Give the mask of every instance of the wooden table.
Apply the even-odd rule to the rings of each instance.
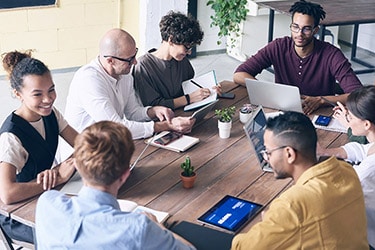
[[[200,124],[191,132],[191,136],[199,137],[201,142],[184,153],[178,153],[150,146],[141,158],[128,180],[119,192],[118,198],[132,200],[139,204],[158,210],[169,212],[171,216],[166,222],[170,224],[178,220],[184,220],[197,223],[197,218],[223,197],[228,194],[259,203],[267,207],[270,202],[282,192],[292,185],[292,179],[276,180],[272,173],[264,173],[256,163],[255,156],[246,137],[241,124],[238,119],[238,111],[235,117],[230,138],[221,140],[218,135],[217,122],[212,111],[201,124]],[[184,189],[179,178],[180,164],[188,154],[189,155],[198,175],[194,188],[190,189]],[[235,100],[223,99],[218,102],[216,108],[234,105],[239,109],[243,104],[249,102],[246,89],[225,81],[223,85],[224,90],[232,90],[236,95]],[[36,199],[11,212],[10,216],[26,224],[34,226]],[[318,130],[318,135],[321,140],[320,142],[325,148],[334,143],[343,143],[346,137],[337,133]],[[133,162],[146,145],[142,140],[135,141],[136,148],[133,158]],[[260,214],[241,231],[245,232],[256,222],[260,221]],[[326,114],[331,111],[327,110],[318,113]]]
[[[328,26],[354,25],[353,35],[352,39],[351,60],[367,67],[367,69],[354,71],[358,74],[369,73],[375,71],[375,66],[356,57],[357,46],[359,25],[369,23],[375,23],[375,5],[374,0],[312,0],[312,2],[320,4],[326,12],[326,17],[320,24],[319,38],[324,41],[324,35]],[[268,40],[269,42],[273,40],[274,21],[274,15],[275,11],[279,12],[283,14],[290,15],[289,10],[296,0],[288,0],[284,1],[280,1],[258,2],[259,5],[270,9],[269,22],[269,29]]]

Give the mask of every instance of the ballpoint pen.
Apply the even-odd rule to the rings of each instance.
[[[190,80],[193,84],[200,88],[203,88],[201,85],[196,82],[192,80]]]
[[[334,107],[338,105],[337,104],[333,102],[322,96],[319,97],[327,103]]]

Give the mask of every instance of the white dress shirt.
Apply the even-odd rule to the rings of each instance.
[[[106,120],[110,120],[124,124],[131,132],[134,139],[149,137],[154,133],[154,122],[150,120],[147,114],[148,107],[143,106],[138,99],[134,90],[133,81],[131,74],[124,75],[118,80],[109,75],[104,69],[97,58],[86,65],[80,68],[75,74],[70,86],[65,112],[65,117],[70,125],[79,132],[95,122]]]

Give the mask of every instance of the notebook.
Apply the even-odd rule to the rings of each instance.
[[[176,132],[170,131],[163,131],[157,135],[144,141],[146,142],[145,143],[153,146],[158,147],[177,152],[183,152],[190,148],[196,144],[200,142],[199,138],[186,135],[183,135]]]
[[[186,239],[191,243],[199,250],[230,250],[232,241],[234,234],[224,232],[192,223],[186,221],[182,221],[170,228],[170,230]]]
[[[199,89],[200,88],[208,88],[211,92],[210,96],[198,102],[192,103],[184,107],[184,111],[189,111],[206,105],[210,103],[215,101],[217,98],[217,92],[212,88],[217,85],[216,75],[214,70],[213,70],[204,74],[192,79],[183,82],[182,85],[183,90],[184,94],[189,94]]]
[[[259,80],[255,80],[246,78],[245,80],[249,98],[251,104],[260,105],[264,107],[280,110],[287,111],[291,111],[302,112],[302,106],[298,87],[294,86],[263,81]]]
[[[252,148],[256,154],[256,158],[258,163],[263,171],[269,172],[273,172],[272,168],[269,165],[263,158],[261,152],[264,148],[264,142],[263,137],[264,131],[266,124],[267,119],[261,105],[259,105],[252,113],[252,115],[243,127],[246,135]]]

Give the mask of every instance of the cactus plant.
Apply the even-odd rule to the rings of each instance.
[[[180,166],[183,170],[182,175],[186,177],[190,177],[194,175],[195,174],[194,172],[194,168],[191,164],[191,160],[189,156],[186,156],[185,160]]]

